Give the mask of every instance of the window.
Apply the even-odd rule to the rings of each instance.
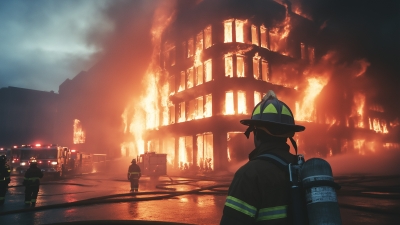
[[[195,80],[195,85],[198,86],[198,85],[203,84],[203,65],[201,64],[195,67],[195,75],[196,73]]]
[[[173,47],[169,52],[169,64],[170,66],[174,66],[176,62],[175,53],[175,47]]]
[[[238,91],[238,114],[246,114],[247,112],[246,99],[246,95],[245,91]]]
[[[194,45],[193,40],[192,38],[188,40],[188,44],[187,55],[188,58],[192,57],[194,54]]]
[[[175,105],[171,105],[170,107],[169,105],[169,124],[174,124],[175,122]]]
[[[229,91],[225,93],[225,114],[227,115],[231,115],[235,114],[234,105],[234,100],[233,91]]]
[[[244,57],[239,55],[237,57],[237,77],[245,77],[244,70]]]
[[[269,65],[267,61],[266,60],[262,60],[262,78],[260,78],[264,81],[269,81]]]
[[[254,93],[254,105],[257,105],[260,101],[261,103],[261,93],[256,91]]]
[[[181,136],[183,137],[179,137],[178,153],[179,161],[179,168],[184,169],[188,169],[189,165],[193,160],[192,158],[193,156],[193,137],[191,136]]]
[[[191,99],[188,103],[187,119],[187,121],[189,121],[195,119],[196,115],[196,110],[195,105],[196,103],[194,98],[192,101]]]
[[[314,47],[310,47],[309,45],[308,50],[308,57],[310,64],[313,64],[315,60],[315,49]]]
[[[258,80],[260,79],[260,75],[259,66],[260,57],[257,55],[253,57],[253,74],[255,79]]]
[[[181,102],[180,104],[179,102],[179,117],[178,122],[182,122],[186,121],[185,102]]]
[[[197,165],[200,169],[201,170],[210,171],[208,170],[213,170],[214,166],[213,165],[214,162],[213,157],[213,134],[211,133],[203,133],[205,134],[201,134],[197,135]]]
[[[205,29],[204,30],[204,40],[205,38],[204,48],[206,49],[212,46],[212,33],[211,26],[209,26]]]
[[[180,76],[179,88],[178,92],[183,91],[181,90],[185,90],[186,85],[185,87],[186,78],[185,71],[181,71]]]
[[[236,42],[239,42],[244,43],[244,21],[240,20],[236,20],[235,22],[236,28],[235,26],[236,30]]]
[[[257,45],[258,47],[259,43],[258,38],[257,26],[253,25],[251,27],[252,40],[252,44]]]
[[[224,43],[227,43],[232,42],[232,32],[233,34],[232,27],[232,20],[226,20],[228,21],[224,21]]]
[[[196,52],[199,51],[203,50],[203,31],[201,31],[201,32],[197,34],[196,39]]]
[[[213,95],[209,94],[205,96],[205,99],[206,101],[204,105],[204,117],[211,117],[212,115],[212,96]]]
[[[225,57],[225,76],[228,77],[233,77],[233,66],[232,55],[228,55],[226,56]]]
[[[201,97],[199,97],[195,99],[196,103],[195,104],[196,110],[196,114],[195,118],[202,118],[204,117],[203,108],[204,110],[203,97],[202,95]]]
[[[204,62],[204,66],[205,68],[204,67],[205,77],[205,82],[208,82],[212,80],[212,62],[210,58],[209,60],[208,60]]]
[[[192,67],[188,69],[187,72],[187,87],[188,89],[193,87],[194,83],[194,80],[193,67]]]
[[[267,37],[268,39],[267,35],[268,33],[267,28],[266,28],[263,26],[260,27],[261,39],[261,47],[266,48],[268,48],[268,41]]]

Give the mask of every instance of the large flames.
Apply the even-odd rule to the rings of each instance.
[[[164,65],[171,66],[175,65],[175,45],[166,43],[161,48],[161,34],[164,29],[172,20],[171,16],[165,17],[165,13],[160,11],[153,25],[153,61],[149,66],[144,79],[145,92],[141,98],[126,108],[122,116],[125,126],[125,132],[132,134],[134,140],[123,143],[121,147],[122,156],[136,156],[147,151],[155,151],[168,154],[168,162],[176,168],[188,169],[194,166],[206,171],[214,169],[214,157],[213,134],[209,132],[179,137],[166,136],[162,141],[145,140],[144,133],[150,130],[160,130],[164,126],[207,118],[213,116],[212,104],[213,98],[212,93],[199,96],[194,96],[191,100],[172,103],[170,97],[213,81],[213,64],[212,59],[204,59],[203,50],[212,47],[212,28],[209,24],[201,32],[184,42],[186,50],[184,55],[188,59],[193,59],[193,65],[177,74],[169,74],[158,66],[159,53],[164,54]],[[337,88],[336,93],[328,92],[333,77],[344,71],[348,81],[357,82],[367,70],[369,63],[365,60],[359,60],[350,65],[342,65],[338,63],[338,53],[330,52],[316,61],[315,52],[312,46],[300,42],[301,59],[309,63],[306,68],[291,68],[291,65],[281,65],[285,75],[273,77],[270,73],[271,69],[268,61],[255,52],[252,58],[252,63],[247,63],[245,54],[254,48],[242,49],[235,52],[225,53],[221,59],[226,79],[233,78],[251,78],[283,87],[297,93],[294,103],[295,107],[294,113],[296,121],[300,121],[317,124],[325,124],[328,131],[335,126],[341,126],[342,128],[367,129],[384,134],[389,133],[388,126],[392,127],[400,125],[398,119],[389,124],[377,114],[373,116],[368,114],[369,110],[380,113],[384,112],[383,107],[370,104],[366,94],[362,90],[349,88],[345,89]],[[285,20],[269,29],[264,25],[257,26],[249,24],[247,20],[233,18],[223,21],[223,43],[249,43],[293,58],[294,53],[288,51],[287,44],[287,39],[291,29],[291,19],[287,8]],[[227,115],[249,114],[248,103],[249,99],[254,98],[254,104],[259,103],[267,90],[263,93],[254,90],[249,92],[247,87],[242,90],[225,89],[223,99],[223,106],[218,114]],[[350,149],[365,155],[367,150],[374,151],[379,148],[391,148],[399,144],[389,143],[379,145],[375,142],[362,138],[350,138],[337,141],[342,153]],[[346,109],[335,113],[318,112],[317,104],[328,95],[333,95],[350,102]],[[227,160],[230,161],[233,154],[231,146],[227,146]],[[298,75],[297,80],[286,77],[289,72]],[[251,38],[247,37],[244,30],[247,25],[250,29]],[[335,153],[332,147],[326,145],[330,156]],[[304,142],[300,137],[295,136],[299,144]],[[227,140],[236,132],[227,133]],[[253,67],[250,71],[247,67]],[[247,72],[252,71],[251,75]]]

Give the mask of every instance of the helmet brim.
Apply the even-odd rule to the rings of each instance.
[[[241,120],[240,123],[247,126],[257,126],[266,127],[271,133],[279,135],[279,134],[283,134],[297,132],[301,132],[305,130],[305,127],[300,125],[293,125],[276,122],[266,121],[262,120],[246,119],[245,120]]]

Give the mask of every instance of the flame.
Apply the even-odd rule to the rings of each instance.
[[[225,113],[223,114],[227,115],[231,115],[235,114],[234,106],[234,102],[233,91],[227,91],[229,92],[225,92]]]
[[[210,133],[203,133],[205,134],[197,135],[197,164],[196,164],[200,169],[201,170],[206,170],[206,171],[215,169],[214,168],[213,155],[213,135]]]
[[[296,113],[297,120],[302,121],[313,121],[316,119],[315,116],[315,112],[314,101],[321,91],[323,87],[327,84],[328,80],[326,76],[324,77],[325,76],[318,78],[314,77],[308,78],[308,86],[305,91],[304,90],[305,95],[301,103],[296,102],[295,106],[297,115]]]
[[[228,77],[233,77],[233,65],[232,56],[230,53],[229,55],[225,55],[225,76]]]
[[[76,144],[80,144],[85,143],[85,132],[83,130],[80,120],[76,119],[74,119],[74,123],[73,128],[74,126],[73,137],[73,143]]]
[[[353,111],[351,117],[352,115],[355,119],[355,126],[359,128],[365,128],[364,121],[364,112],[365,100],[366,98],[364,94],[360,93],[355,93],[353,98],[354,102]]]
[[[224,21],[224,43],[228,43],[233,41],[232,36],[233,31],[232,26],[233,19],[229,19],[229,20]]]
[[[247,114],[246,97],[246,92],[244,91],[238,91],[238,114]]]
[[[390,126],[393,127],[399,126],[400,124],[399,120],[397,117],[394,121],[390,122]]]
[[[289,34],[291,26],[291,21],[290,17],[289,12],[286,5],[285,4],[286,10],[286,15],[284,21],[283,21],[275,27],[270,30],[270,49],[273,51],[278,52],[284,55],[289,55],[289,54],[286,49],[286,44],[287,38]]]
[[[370,130],[374,130],[377,133],[388,133],[386,121],[375,118],[371,120],[371,118],[369,118],[369,124]]]
[[[247,21],[239,20],[235,20],[236,37],[236,42],[244,43],[244,23]]]

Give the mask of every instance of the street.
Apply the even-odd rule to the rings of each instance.
[[[130,186],[123,168],[126,164],[121,163],[115,170],[104,173],[97,173],[87,174],[56,180],[42,179],[36,207],[24,207],[24,189],[22,185],[23,176],[12,176],[9,190],[6,196],[6,203],[0,207],[0,224],[49,224],[71,222],[96,220],[103,221],[123,221],[127,220],[144,221],[159,221],[190,224],[218,224],[221,217],[228,187],[232,178],[232,174],[212,174],[193,176],[162,176],[158,180],[143,176],[140,180],[139,191],[137,195],[130,193]],[[377,224],[384,225],[397,224],[400,219],[400,176],[375,176],[340,176],[334,179],[343,187],[337,192],[343,224],[364,225],[372,225]]]

